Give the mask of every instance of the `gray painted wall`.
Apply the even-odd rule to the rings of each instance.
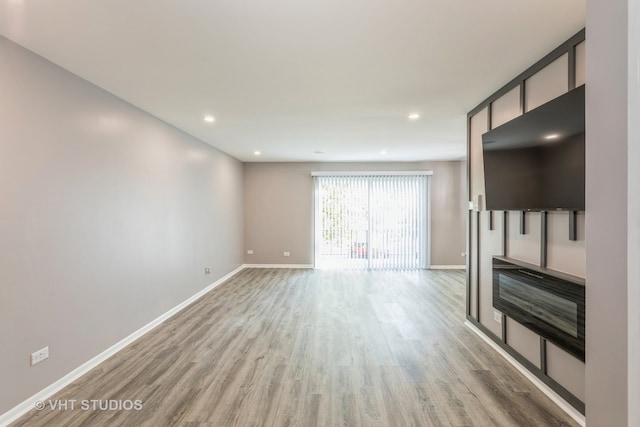
[[[628,172],[627,168],[628,150],[627,120],[628,108],[628,63],[627,0],[602,1],[587,0],[587,29],[586,74],[587,78],[586,95],[586,209],[588,213],[586,228],[587,241],[586,336],[586,417],[588,426],[628,426],[628,404],[627,289],[628,281],[627,266],[628,204]]]
[[[640,260],[640,167],[640,122],[636,120],[629,120],[628,159],[628,196],[629,200],[628,213],[628,260]],[[640,262],[630,262],[628,266],[628,277],[629,289],[628,300],[629,350],[628,354],[629,402],[640,402],[640,366],[637,362],[640,358],[640,312],[637,305],[640,300]],[[640,118],[640,0],[629,0],[629,32],[628,36],[629,46],[629,85],[628,89],[629,103],[629,117]],[[634,426],[640,426],[640,404],[630,404],[628,424]]]
[[[313,200],[314,184],[310,172],[315,171],[429,170],[433,171],[431,186],[431,265],[464,265],[465,259],[460,255],[465,249],[465,164],[461,161],[444,162],[368,163],[245,163],[244,169],[245,237],[245,249],[253,249],[254,255],[245,255],[245,264],[313,264]],[[291,252],[291,257],[283,257],[283,251]]]
[[[51,63],[0,37],[0,223],[0,414],[18,404],[242,264],[242,163],[162,122]],[[30,368],[29,354],[48,345],[51,358]],[[210,275],[203,274],[206,266],[213,268]]]

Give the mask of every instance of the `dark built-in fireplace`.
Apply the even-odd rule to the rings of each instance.
[[[493,257],[493,306],[504,314],[584,361],[585,357],[585,288],[583,279],[504,257]]]

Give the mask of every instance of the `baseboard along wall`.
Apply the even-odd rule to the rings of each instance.
[[[149,332],[187,307],[201,298],[216,287],[228,280],[241,271],[248,267],[245,264],[240,266],[192,296],[113,345],[56,381],[0,416],[0,427],[6,426],[24,415],[35,407],[36,402],[43,401],[78,379],[91,370],[99,365],[110,357]]]

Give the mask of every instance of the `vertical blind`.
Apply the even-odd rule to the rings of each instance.
[[[377,175],[316,176],[315,255],[317,268],[406,269],[425,268],[427,263],[428,188],[426,175]]]

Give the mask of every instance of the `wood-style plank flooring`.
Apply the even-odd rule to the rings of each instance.
[[[76,400],[75,409],[32,411],[13,424],[19,426],[382,426],[576,426],[573,421],[464,325],[464,274],[456,271],[360,271],[246,269],[57,394],[51,400]],[[83,400],[141,400],[142,410],[85,410],[79,406]]]

